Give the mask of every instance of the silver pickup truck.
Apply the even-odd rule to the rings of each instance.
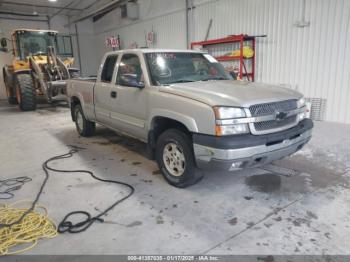
[[[67,90],[70,102],[72,118],[80,136],[92,136],[97,123],[119,132],[146,142],[151,157],[156,159],[164,178],[172,185],[179,187],[185,187],[195,183],[202,177],[201,168],[231,171],[244,168],[260,166],[293,154],[300,149],[310,140],[313,124],[311,120],[306,118],[305,100],[301,94],[295,91],[281,87],[234,80],[215,59],[207,53],[185,50],[140,49],[109,52],[104,56],[96,79],[82,79],[70,80]]]

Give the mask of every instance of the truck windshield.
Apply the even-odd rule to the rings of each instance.
[[[150,70],[151,78],[153,85],[167,85],[175,83],[179,83],[200,81],[221,80],[229,80],[233,78],[225,71],[224,67],[211,56],[207,54],[198,53],[174,52],[156,52],[154,53],[146,53],[146,59]]]
[[[38,31],[39,32],[33,31],[19,31],[15,34],[17,34],[17,40],[18,52],[21,59],[25,59],[27,56],[32,55],[43,54],[47,54],[47,52],[48,46],[52,46],[56,48],[57,51],[57,46],[56,35],[54,32]]]

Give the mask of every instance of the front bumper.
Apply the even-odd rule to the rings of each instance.
[[[257,167],[285,157],[290,155],[301,149],[311,138],[312,133],[313,123],[311,119],[305,119],[296,126],[285,131],[263,135],[248,135],[228,136],[220,137],[198,134],[193,134],[194,150],[197,165],[199,168],[215,170],[226,170],[231,171],[251,167]]]

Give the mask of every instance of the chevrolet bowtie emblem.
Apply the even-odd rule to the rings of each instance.
[[[284,120],[288,115],[288,113],[286,112],[277,112],[276,115],[276,120],[279,121]]]

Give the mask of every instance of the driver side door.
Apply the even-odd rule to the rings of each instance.
[[[116,98],[112,105],[111,116],[111,120],[113,123],[113,127],[125,133],[143,140],[147,140],[146,124],[147,108],[147,87],[145,86],[144,79],[145,65],[140,61],[144,61],[135,53],[125,53],[121,58],[119,63],[115,85],[112,86],[112,92],[115,92]]]
[[[112,109],[111,106],[114,101],[114,96],[112,90],[113,85],[114,87],[113,79],[114,71],[118,56],[117,54],[112,54],[105,57],[104,62],[100,69],[98,80],[95,85],[94,91],[95,111],[97,121],[108,126],[111,126],[111,122],[110,113]]]

